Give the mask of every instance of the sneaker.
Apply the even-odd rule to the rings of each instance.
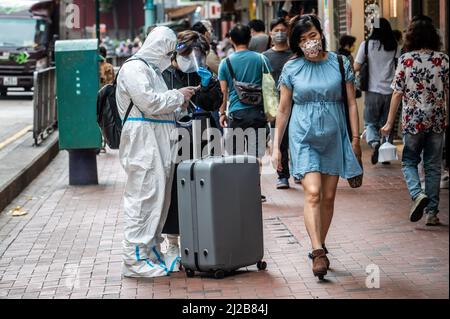
[[[267,201],[266,196],[262,195],[261,195],[261,202],[263,203]]]
[[[422,193],[418,195],[414,201],[414,203],[410,211],[410,221],[412,222],[416,222],[420,220],[423,216],[424,210],[428,204],[429,203],[429,199],[428,198],[425,194]]]
[[[449,177],[448,175],[441,177],[440,188],[443,189],[448,189],[449,187]]]
[[[388,161],[385,162],[382,162],[382,165],[389,165],[392,163]]]
[[[435,215],[427,214],[426,221],[426,226],[436,226],[440,225],[440,223],[439,218]]]
[[[277,189],[288,189],[290,188],[289,181],[287,178],[279,178],[277,182]]]
[[[372,149],[373,147],[373,152],[371,158],[371,163],[374,165],[378,163],[378,157],[380,145],[380,143],[376,142],[371,145]]]

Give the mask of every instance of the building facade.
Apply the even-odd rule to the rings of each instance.
[[[449,45],[448,40],[448,0],[343,0],[321,0],[319,3],[319,15],[324,24],[328,42],[332,50],[337,49],[339,37],[345,34],[350,34],[356,37],[358,46],[369,34],[371,19],[376,16],[383,17],[389,20],[393,28],[401,31],[405,33],[412,18],[417,15],[422,14],[431,17],[441,34],[444,46],[444,50],[448,52]]]

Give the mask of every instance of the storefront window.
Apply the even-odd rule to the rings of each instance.
[[[439,30],[441,34],[444,44],[444,49],[448,51],[448,15],[447,11],[448,1],[438,0],[423,0],[419,1],[411,1],[412,16],[418,15],[422,14],[430,17],[434,21],[435,25]]]
[[[440,21],[440,1],[438,0],[422,0],[422,13],[425,15],[430,17],[434,21]],[[439,25],[436,26],[439,27]]]

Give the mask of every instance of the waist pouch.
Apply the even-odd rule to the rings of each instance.
[[[239,101],[244,104],[252,105],[257,106],[261,106],[263,103],[262,87],[256,84],[237,81],[229,59],[227,57],[226,61],[228,68],[233,80],[233,85],[238,96]]]

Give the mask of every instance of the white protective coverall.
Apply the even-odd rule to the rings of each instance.
[[[128,177],[124,195],[125,222],[123,248],[123,264],[122,275],[129,277],[155,277],[167,275],[171,265],[166,265],[160,246],[163,240],[161,232],[166,220],[171,198],[171,190],[176,152],[174,145],[176,136],[172,136],[175,129],[174,111],[185,102],[184,95],[177,90],[168,90],[161,73],[171,65],[170,54],[175,49],[177,40],[174,32],[166,27],[157,27],[148,36],[142,47],[135,56],[146,60],[152,67],[150,68],[143,62],[138,60],[127,62],[119,72],[117,83],[116,99],[122,119],[132,99],[134,106],[122,130],[119,155],[121,163]]]

